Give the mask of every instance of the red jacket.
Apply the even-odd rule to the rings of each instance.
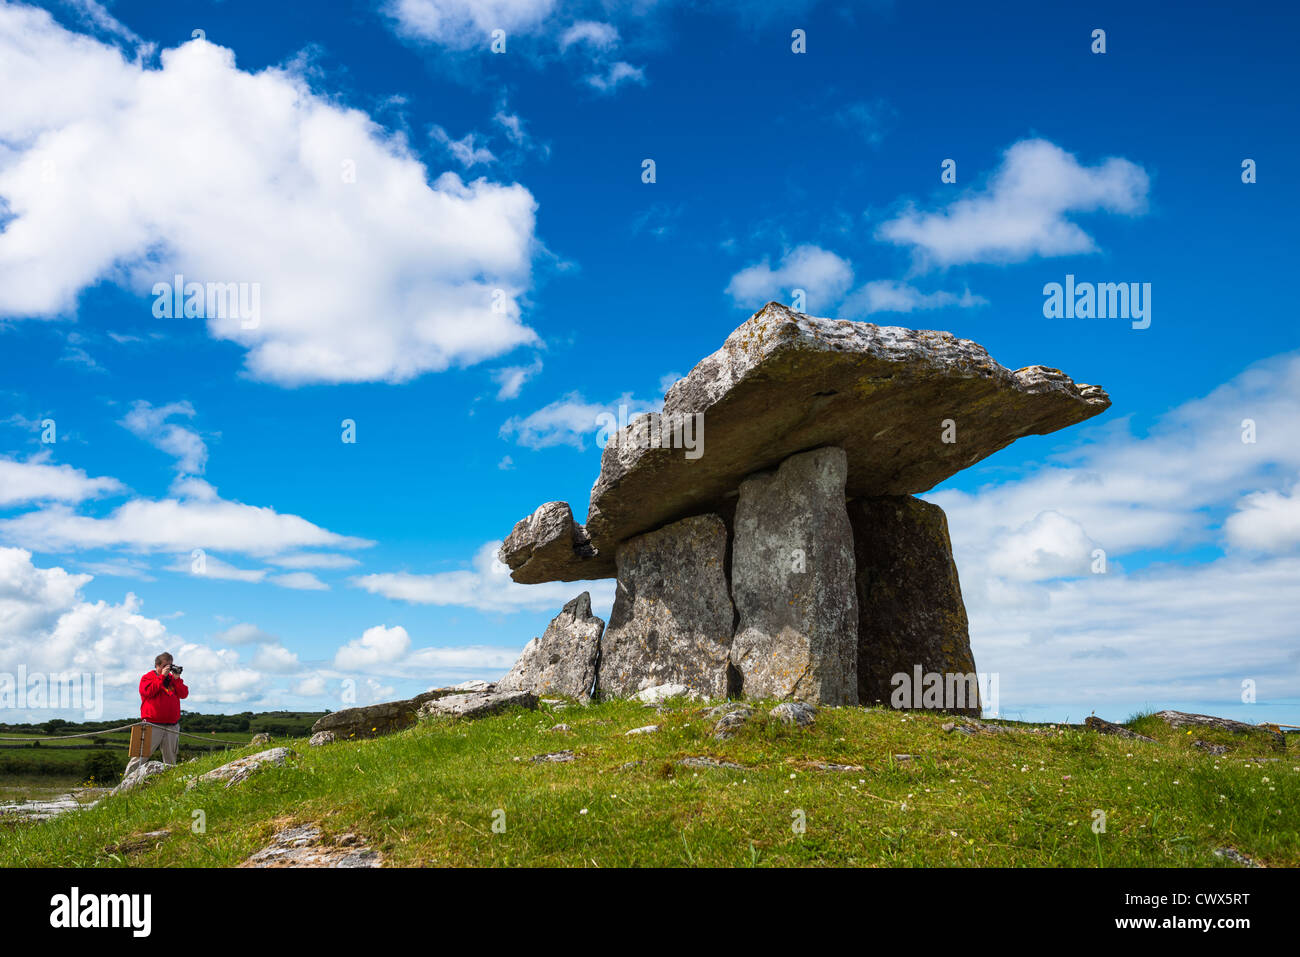
[[[149,671],[142,676],[139,687],[141,699],[141,720],[159,724],[174,724],[179,722],[181,709],[180,700],[188,697],[188,689],[179,676],[160,676],[154,671]]]

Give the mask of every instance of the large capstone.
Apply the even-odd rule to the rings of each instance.
[[[847,506],[853,529],[859,614],[857,668],[859,702],[868,705],[934,708],[979,716],[980,710],[976,672],[969,640],[968,624],[944,512],[937,506],[907,495],[853,500]]]
[[[584,592],[566,604],[540,637],[532,639],[524,649],[511,671],[497,685],[497,691],[529,691],[536,695],[559,695],[580,699],[588,698],[595,683],[597,660],[605,622],[591,613],[590,593]]]
[[[724,571],[728,535],[724,523],[716,514],[685,518],[660,529],[635,537],[617,549],[617,589],[609,624],[602,641],[597,683],[600,692],[624,697],[655,686],[677,684],[705,697],[723,697],[727,694],[729,653],[734,624],[734,612]]]
[[[1039,365],[1008,371],[976,343],[946,333],[811,317],[770,302],[668,391],[661,415],[637,417],[606,444],[584,525],[575,522],[567,503],[551,501],[517,524],[499,552],[515,581],[526,583],[613,577],[619,544],[689,515],[721,512],[745,476],[777,466],[791,455],[828,445],[844,449],[847,459],[846,492],[856,498],[920,493],[1025,435],[1049,433],[1097,415],[1111,404],[1099,386],[1076,384],[1060,370]],[[682,448],[688,418],[693,430],[691,448]]]
[[[858,626],[853,535],[845,505],[846,453],[840,448],[824,448],[787,458],[775,472],[758,474],[741,483],[735,517],[731,571],[732,593],[739,618],[730,657],[741,678],[741,691],[748,697],[786,699],[833,704],[858,703]]]

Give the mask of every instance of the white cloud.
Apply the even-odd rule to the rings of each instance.
[[[274,557],[268,560],[273,564],[286,568],[299,569],[340,569],[354,567],[359,564],[358,560],[349,556],[325,552],[319,553],[293,553]]]
[[[192,405],[187,401],[173,403],[154,408],[148,401],[141,400],[135,402],[121,424],[138,437],[176,459],[177,472],[188,475],[203,474],[208,453],[205,442],[197,432],[167,421],[172,416],[179,415],[192,418],[196,414]]]
[[[613,601],[613,581],[573,583],[556,582],[534,585],[522,585],[510,580],[509,569],[496,557],[501,541],[487,542],[476,552],[469,569],[431,574],[387,573],[365,575],[353,579],[354,584],[367,591],[395,600],[416,604],[468,607],[489,612],[511,612],[525,610],[558,610],[581,590],[591,591],[593,606],[608,607]]]
[[[1229,517],[1225,524],[1225,531],[1230,544],[1240,548],[1275,553],[1293,549],[1300,545],[1300,482],[1287,491],[1267,490],[1253,492],[1242,499],[1236,512]]]
[[[525,35],[539,31],[556,6],[555,0],[390,0],[384,8],[386,14],[394,20],[400,35],[431,42],[457,50],[489,46],[491,32],[498,29],[506,31],[508,38],[514,34]]]
[[[269,577],[267,582],[286,588],[298,590],[309,590],[316,591],[329,590],[329,586],[310,572],[298,571]]]
[[[105,477],[90,478],[84,471],[65,465],[48,464],[48,452],[22,461],[0,457],[0,507],[9,507],[28,503],[43,502],[77,503],[102,495],[124,491],[124,487],[116,479]]]
[[[477,136],[472,131],[458,140],[453,140],[443,127],[435,124],[431,130],[431,137],[444,148],[462,167],[469,168],[476,165],[489,165],[496,162],[496,157],[487,147],[476,145]]]
[[[497,395],[497,400],[504,400],[516,398],[526,382],[542,371],[543,365],[541,358],[537,356],[533,362],[526,366],[511,366],[493,370],[491,374],[492,380],[498,384],[499,388]]]
[[[1022,477],[966,492],[948,488],[923,496],[946,510],[979,669],[1000,673],[1002,709],[1043,717],[1079,719],[1091,711],[1113,718],[1143,705],[1240,714],[1241,680],[1257,680],[1261,704],[1283,702],[1299,686],[1293,624],[1300,611],[1300,591],[1289,585],[1300,572],[1295,476],[1300,475],[1300,449],[1292,439],[1300,407],[1300,353],[1259,362],[1208,395],[1177,407],[1139,436],[1124,419],[1077,431],[1075,448],[1029,469]],[[1242,421],[1255,421],[1257,442],[1242,443]],[[1093,560],[1096,547],[1105,551],[1105,572]],[[1164,564],[1147,564],[1153,552],[1165,556]]]
[[[300,697],[315,698],[326,694],[326,683],[324,678],[316,673],[304,678],[290,686],[290,693]]]
[[[525,416],[512,416],[501,426],[499,433],[502,438],[514,437],[519,445],[535,449],[564,445],[570,445],[580,450],[585,450],[587,440],[601,431],[600,416],[607,414],[620,421],[630,421],[639,413],[660,411],[663,402],[634,399],[629,392],[610,403],[589,403],[577,392],[572,392]],[[620,406],[624,413],[620,418]]]
[[[14,217],[0,235],[0,315],[23,318],[68,315],[83,289],[107,279],[144,294],[179,272],[190,281],[258,284],[261,320],[253,325],[236,316],[206,318],[209,334],[245,347],[247,369],[257,378],[288,385],[310,382],[405,381],[424,373],[480,361],[538,340],[521,321],[517,299],[531,285],[535,202],[524,186],[466,181],[449,172],[432,179],[401,137],[387,134],[366,115],[314,94],[293,67],[250,73],[236,69],[233,52],[200,39],[163,52],[157,70],[126,62],[115,48],[61,28],[42,10],[10,4],[0,6],[0,88],[24,90],[0,101],[0,194]],[[505,310],[492,308],[495,289],[504,291]]]
[[[142,552],[183,552],[182,564],[188,569],[188,554],[195,548],[265,557],[300,547],[357,548],[374,544],[366,540],[336,534],[295,515],[221,499],[168,498],[160,500],[138,499],[127,502],[102,518],[79,514],[59,503],[0,522],[0,539],[44,551],[119,547]],[[209,574],[213,574],[213,556],[208,556]]]
[[[214,640],[221,644],[245,645],[250,644],[269,644],[278,643],[276,637],[249,623],[239,623],[213,636]]]
[[[960,295],[944,291],[925,293],[910,284],[894,280],[876,280],[864,284],[847,297],[837,313],[840,318],[855,318],[883,312],[907,313],[953,306],[963,308],[987,305],[987,300],[966,290]]]
[[[795,289],[803,289],[806,293],[805,312],[827,309],[842,299],[853,281],[853,269],[848,261],[833,253],[814,245],[805,244],[788,251],[774,269],[768,260],[744,268],[732,277],[725,291],[738,305],[753,308],[772,300],[789,302]]]
[[[602,72],[589,74],[584,78],[586,83],[592,88],[602,93],[612,93],[625,84],[633,84],[644,85],[645,81],[644,69],[623,61],[616,61],[610,65]]]
[[[300,669],[300,663],[297,654],[278,644],[273,644],[260,647],[250,663],[252,668],[259,671],[277,674],[293,673]]]
[[[138,681],[160,651],[170,651],[186,669],[186,680],[192,691],[187,707],[209,702],[254,701],[264,684],[262,674],[238,664],[238,653],[188,641],[170,632],[160,620],[141,615],[142,602],[129,592],[120,603],[86,601],[80,592],[93,576],[71,574],[59,567],[40,568],[33,564],[30,551],[0,547],[0,673],[17,674],[21,667],[32,674],[83,673],[103,676],[103,714],[108,717],[139,713]],[[45,720],[57,713],[69,715],[67,707],[14,713],[11,720]]]
[[[1081,165],[1074,155],[1043,139],[1016,142],[1004,154],[1003,161],[986,186],[932,213],[911,208],[879,227],[877,237],[895,244],[913,247],[918,264],[942,267],[967,263],[1017,263],[1035,256],[1058,256],[1093,252],[1098,248],[1091,236],[1069,218],[1073,214],[1101,211],[1133,216],[1145,213],[1150,178],[1140,166],[1115,156],[1091,167]]]
[[[602,51],[612,49],[619,44],[619,33],[616,27],[610,23],[595,21],[578,21],[563,32],[559,39],[561,49],[566,50],[577,44],[585,44]]]
[[[366,630],[361,637],[346,644],[336,652],[334,666],[343,670],[363,670],[369,667],[393,662],[404,656],[410,647],[410,637],[403,627],[375,626]]]

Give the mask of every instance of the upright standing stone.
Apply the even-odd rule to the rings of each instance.
[[[937,506],[909,496],[854,499],[848,506],[856,550],[858,604],[860,612],[858,635],[858,690],[862,705],[889,704],[897,688],[906,687],[910,701],[903,706],[934,707],[916,687],[917,676],[941,675],[943,680],[943,710],[978,716],[981,712],[967,620],[944,511]],[[894,683],[894,675],[906,675],[906,682]]]
[[[624,697],[657,685],[679,684],[707,698],[727,695],[729,650],[735,619],[724,571],[728,531],[716,514],[689,517],[622,543],[617,552],[617,588],[611,618],[602,641],[597,687],[603,692]]]
[[[858,615],[852,528],[845,508],[846,454],[841,448],[828,447],[790,456],[775,471],[750,477],[741,484],[736,511],[731,568],[733,596],[739,617],[731,654],[742,681],[742,693],[748,697],[790,699],[831,704],[858,703],[857,648]]]
[[[541,637],[532,639],[525,647],[512,669],[497,685],[497,691],[529,691],[536,695],[555,694],[581,699],[589,697],[594,684],[601,637],[606,623],[592,613],[589,593],[585,591],[565,605],[562,610],[550,623]]]

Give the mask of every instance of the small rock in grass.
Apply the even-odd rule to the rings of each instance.
[[[724,740],[729,738],[753,716],[753,710],[747,707],[743,706],[729,710],[723,714],[714,726],[713,737],[717,740]]]
[[[626,736],[653,733],[660,731],[660,725],[648,725],[641,727],[632,729],[624,733]]]
[[[334,742],[335,736],[333,731],[326,730],[318,732],[312,735],[309,741],[309,746],[322,746]]]
[[[572,750],[564,750],[535,756],[530,759],[534,763],[562,763],[573,762],[576,756]]]
[[[771,710],[770,715],[786,724],[801,727],[814,724],[816,711],[813,707],[803,702],[784,702]]]
[[[563,723],[559,723],[547,729],[552,732],[571,732],[572,728],[568,725]]]
[[[690,756],[677,761],[678,765],[695,768],[710,769],[722,768],[744,770],[743,766],[732,762],[721,760],[706,756]]]

